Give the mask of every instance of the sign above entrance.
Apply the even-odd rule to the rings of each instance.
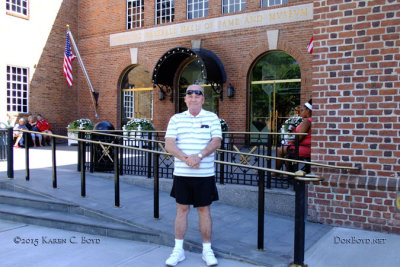
[[[120,33],[110,35],[110,46],[114,46],[146,42],[164,39],[175,38],[195,35],[204,34],[242,29],[256,27],[309,20],[313,19],[313,3],[308,4],[264,10],[256,12],[246,13],[209,19],[169,25]]]

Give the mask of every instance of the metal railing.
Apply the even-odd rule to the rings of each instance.
[[[265,187],[265,173],[269,174],[273,172],[287,175],[294,178],[295,200],[295,217],[294,250],[294,261],[290,266],[303,266],[304,262],[305,228],[305,215],[306,193],[305,195],[306,182],[319,181],[323,180],[322,178],[307,174],[303,171],[291,172],[282,171],[274,169],[218,160],[215,162],[221,166],[231,166],[250,169],[256,171],[258,177],[257,181],[258,185],[258,214],[257,237],[257,249],[264,250],[264,223]],[[51,137],[52,143],[52,184],[53,188],[57,188],[56,149],[56,138],[77,140],[79,142],[79,146],[81,181],[81,196],[86,197],[86,169],[85,165],[86,153],[86,146],[98,145],[103,148],[104,155],[109,156],[113,163],[114,179],[114,203],[116,207],[120,207],[120,189],[119,185],[120,165],[120,150],[125,149],[141,151],[144,153],[149,153],[152,157],[152,171],[154,182],[153,192],[154,194],[153,217],[159,220],[159,186],[160,170],[159,166],[162,160],[159,156],[171,157],[171,154],[161,151],[121,145],[120,141],[106,142],[84,139],[82,131],[79,138],[74,138],[52,134],[40,133],[43,135]],[[8,169],[7,173],[9,178],[14,178],[13,165],[13,143],[9,141],[8,146]],[[25,146],[26,174],[26,180],[30,181],[29,164],[29,145]],[[11,127],[8,131],[8,137],[13,136],[13,130]],[[27,138],[30,131],[22,130]],[[114,149],[112,157],[110,155],[110,148]],[[349,169],[358,169],[356,168],[346,167]]]
[[[277,153],[278,145],[281,141],[282,134],[274,133],[224,132],[221,148],[217,150],[217,159],[221,161],[235,162],[241,164],[252,166],[271,168],[277,159],[298,164],[310,164],[310,162],[291,160],[284,158],[274,157]],[[122,131],[118,130],[108,131],[86,131],[79,130],[75,131],[85,133],[85,139],[92,140],[102,140],[113,141],[123,135],[123,144],[140,148],[146,148],[162,152],[166,152],[164,139],[165,132],[155,131]],[[151,154],[136,150],[122,149],[120,152],[120,173],[152,177],[152,172],[151,164],[152,164]],[[257,186],[258,182],[256,170],[241,167],[217,164],[216,181],[221,184],[227,183],[232,184],[252,185]],[[111,158],[112,148],[109,155],[102,155],[98,156],[98,147],[90,145],[86,147],[87,151],[87,157],[85,166],[87,170],[94,171],[98,171],[113,172],[113,167],[112,160],[107,160],[107,158]],[[168,156],[162,156],[159,168],[160,175],[164,178],[173,178],[173,158]],[[267,183],[267,188],[292,188],[292,180],[285,177],[274,177],[268,176]],[[305,134],[297,134],[295,141],[296,147],[298,150],[298,137]]]

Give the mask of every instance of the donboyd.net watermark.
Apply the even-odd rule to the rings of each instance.
[[[23,237],[17,236],[13,238],[13,242],[18,245],[31,245],[35,246],[42,245],[57,245],[74,244],[93,245],[100,244],[101,240],[98,238],[90,238],[83,236],[73,236],[66,238],[59,238],[44,236],[37,238]]]
[[[354,236],[350,237],[346,237],[334,236],[334,244],[343,245],[383,245],[386,243],[387,239],[385,238],[370,238],[356,237]]]

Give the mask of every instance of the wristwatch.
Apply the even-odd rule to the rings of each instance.
[[[198,156],[201,160],[203,156],[200,152],[197,156]]]

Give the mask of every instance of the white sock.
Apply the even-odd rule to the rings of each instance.
[[[210,250],[211,250],[211,243],[203,243],[203,251]]]
[[[183,244],[184,240],[182,239],[175,239],[175,248],[179,249],[183,249]]]

